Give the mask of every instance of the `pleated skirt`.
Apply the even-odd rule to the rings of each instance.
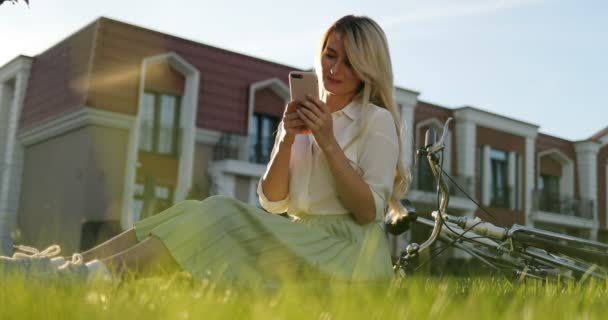
[[[393,274],[387,239],[381,226],[376,221],[361,227],[350,215],[305,215],[292,219],[268,213],[259,208],[229,197],[213,196],[202,201],[190,200],[183,201],[160,213],[135,223],[134,227],[139,242],[149,236],[154,236],[160,239],[178,264],[195,278],[248,284],[259,283],[273,285],[289,278],[309,277],[350,281],[385,281],[391,279]]]

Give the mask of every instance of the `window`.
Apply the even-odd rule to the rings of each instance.
[[[250,142],[249,161],[256,163],[264,164],[268,163],[274,142],[275,136],[280,122],[280,118],[271,115],[258,113],[253,114],[252,122],[249,127],[249,138]]]
[[[561,177],[547,174],[541,174],[539,178],[538,184],[539,194],[539,209],[544,211],[555,212],[560,212],[560,203],[561,203],[559,186],[560,184],[560,178]]]
[[[139,146],[140,151],[155,153],[166,155],[178,155],[179,127],[180,99],[178,96],[152,92],[144,92],[144,99],[141,112],[141,124]]]
[[[495,207],[510,208],[510,192],[508,184],[508,159],[506,151],[491,149],[490,154],[490,205]]]
[[[162,211],[168,208],[172,205],[173,191],[171,187],[155,184],[154,179],[149,178],[144,182],[137,182],[134,186],[133,213],[134,217],[134,221],[140,220]]]
[[[429,192],[435,192],[437,183],[436,182],[429,163],[426,157],[420,157],[418,160],[418,175],[417,186],[419,190]]]

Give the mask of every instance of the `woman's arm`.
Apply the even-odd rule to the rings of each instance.
[[[293,143],[293,139],[280,139],[278,144],[275,147],[277,151],[270,160],[265,173],[262,179],[262,191],[269,201],[279,201],[284,199],[287,197],[289,189],[289,163],[291,155],[291,147]]]
[[[328,161],[329,166],[335,180],[337,192],[340,199],[343,204],[354,216],[356,221],[361,225],[369,223],[375,219],[376,213],[374,198],[369,186],[356,171],[351,165],[348,159],[338,143],[334,140],[333,142],[323,147],[322,149]]]
[[[265,173],[261,180],[262,191],[266,198],[271,201],[279,201],[284,199],[288,196],[289,188],[289,164],[291,156],[291,148],[294,142],[296,132],[302,128],[303,124],[298,115],[294,112],[297,102],[293,101],[288,104],[284,113],[277,139],[272,151],[270,160]]]
[[[360,164],[364,172],[362,176],[351,166],[350,162],[337,142],[334,135],[331,114],[327,106],[320,100],[311,99],[311,101],[303,103],[306,108],[297,109],[301,119],[312,131],[319,146],[325,155],[336,184],[337,192],[341,202],[354,216],[356,221],[362,225],[371,222],[384,211],[386,202],[392,186],[397,159],[395,150],[397,146],[384,139],[382,135],[376,135],[374,131],[379,130],[387,130],[389,135],[394,135],[396,140],[395,130],[390,114],[386,114],[377,123],[371,118],[367,136],[360,138],[366,141],[365,146],[371,148],[367,150]],[[369,153],[373,153],[370,158]]]

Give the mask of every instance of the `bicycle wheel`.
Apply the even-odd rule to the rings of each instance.
[[[560,257],[537,248],[530,247],[526,250],[518,247],[507,246],[494,240],[484,237],[476,236],[472,233],[468,232],[464,234],[452,229],[442,234],[441,240],[454,246],[468,253],[476,259],[494,271],[510,277],[514,277],[520,279],[527,278],[556,280],[561,279],[565,280],[581,278],[589,270],[588,274],[595,277],[602,278],[601,270],[591,265],[584,264],[580,261],[565,257]]]
[[[607,273],[606,269],[594,263],[587,261],[558,252],[551,252],[541,248],[529,246],[524,249],[523,254],[524,254],[532,258],[543,262],[547,265],[553,266],[555,268],[563,270],[560,274],[562,276],[569,276],[576,279],[582,279],[590,277],[601,279],[606,279]]]
[[[525,232],[514,232],[513,239],[525,247],[530,246],[540,248],[552,252],[572,257],[591,264],[596,264],[604,267],[608,266],[608,250],[604,248],[605,244],[584,239],[571,237],[567,239],[560,235],[554,236],[550,234],[529,234]]]

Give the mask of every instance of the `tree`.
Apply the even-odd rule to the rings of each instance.
[[[0,5],[1,5],[5,2],[12,2],[10,3],[15,4],[20,0],[0,0]],[[23,0],[27,5],[29,8],[29,0]]]

